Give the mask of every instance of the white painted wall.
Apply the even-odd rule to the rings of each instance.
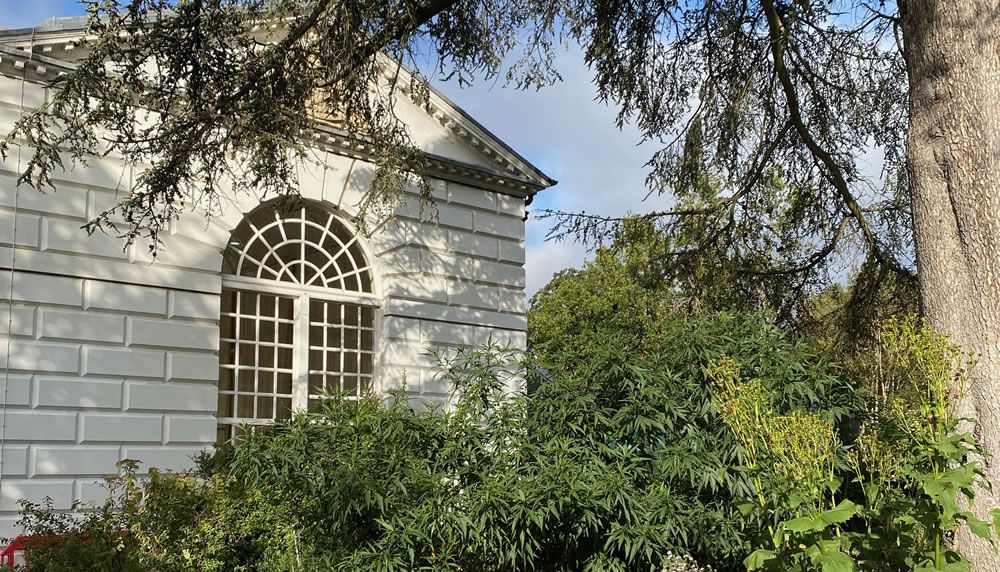
[[[234,197],[220,217],[209,220],[194,212],[173,224],[160,257],[153,262],[142,244],[122,250],[123,243],[113,236],[87,236],[80,226],[114,203],[133,175],[114,158],[96,158],[57,177],[58,191],[46,194],[14,184],[19,170],[16,151],[0,164],[0,392],[5,368],[9,375],[0,413],[3,452],[0,488],[0,537],[14,534],[18,499],[51,497],[57,508],[68,509],[74,500],[101,502],[104,494],[96,483],[102,475],[115,473],[118,460],[129,458],[167,470],[189,468],[192,456],[214,443],[219,339],[218,331],[221,254],[231,230],[258,202],[248,197]],[[437,221],[420,214],[416,195],[409,195],[393,220],[383,223],[366,243],[375,265],[382,300],[376,388],[398,387],[405,375],[408,390],[429,399],[445,399],[448,389],[437,380],[424,353],[431,346],[481,343],[491,338],[525,345],[524,199],[439,180],[433,183],[439,214]],[[318,163],[300,165],[301,194],[352,217],[373,171],[371,165],[320,150]],[[4,135],[20,114],[21,80],[0,75],[0,130]],[[46,96],[44,88],[27,83],[26,105],[38,105]]]

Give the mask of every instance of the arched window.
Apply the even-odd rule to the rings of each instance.
[[[260,423],[289,418],[294,409],[314,409],[326,391],[337,391],[354,398],[373,388],[376,298],[373,289],[373,274],[356,235],[335,214],[314,203],[304,201],[293,207],[279,208],[276,203],[266,203],[249,214],[233,231],[225,253],[220,325],[220,361],[218,414],[220,442],[230,439],[238,423]]]

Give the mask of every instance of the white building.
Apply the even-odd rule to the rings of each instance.
[[[435,377],[423,352],[437,344],[476,344],[491,338],[525,344],[524,216],[526,199],[553,182],[440,94],[433,93],[429,112],[407,100],[397,105],[431,166],[438,213],[436,222],[421,214],[414,194],[367,239],[350,224],[374,168],[334,127],[316,124],[318,161],[299,164],[300,191],[307,205],[278,217],[272,206],[236,196],[217,219],[193,211],[171,226],[164,250],[154,262],[142,244],[124,250],[121,240],[106,235],[87,236],[80,226],[116,202],[134,174],[113,158],[94,158],[59,175],[54,193],[14,184],[28,151],[19,159],[14,148],[0,168],[0,537],[13,533],[19,499],[51,497],[57,508],[69,508],[74,500],[103,502],[100,476],[117,472],[116,462],[127,458],[165,469],[187,469],[193,456],[229,434],[231,422],[268,420],[308,406],[318,388],[385,391],[406,381],[407,391],[432,399],[444,399],[447,390]],[[25,110],[38,106],[50,95],[45,83],[72,68],[83,19],[55,19],[36,29],[0,30],[0,136],[5,135]]]

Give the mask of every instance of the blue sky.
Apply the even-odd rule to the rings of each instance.
[[[539,194],[531,207],[615,214],[654,208],[657,197],[650,198],[653,204],[643,203],[645,170],[643,165],[657,148],[652,144],[639,145],[641,138],[635,129],[618,130],[614,123],[615,110],[594,100],[595,91],[590,81],[591,76],[577,51],[567,50],[559,56],[557,65],[565,81],[539,91],[518,91],[488,82],[480,82],[471,88],[462,89],[455,82],[437,85],[446,95],[547,174],[559,181],[558,185]],[[529,295],[545,284],[554,272],[570,266],[579,266],[587,255],[586,250],[578,244],[545,242],[547,223],[529,218],[527,226],[527,290]],[[11,28],[32,26],[51,16],[81,15],[84,8],[75,0],[0,0],[0,26]]]

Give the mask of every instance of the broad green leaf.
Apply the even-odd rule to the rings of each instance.
[[[965,516],[966,522],[972,532],[985,540],[992,541],[992,530],[989,523],[974,516],[972,513],[967,512],[962,514]]]
[[[819,566],[823,572],[852,572],[857,569],[853,560],[850,556],[838,550],[833,552],[822,553],[812,559],[813,564]]]
[[[851,501],[845,499],[834,508],[824,512],[819,515],[819,519],[826,525],[839,524],[847,521],[858,513],[859,507]]]
[[[757,507],[756,503],[747,501],[747,502],[737,503],[736,507],[740,514],[744,517],[746,517],[753,513]]]
[[[774,559],[776,555],[774,551],[765,549],[758,549],[749,555],[743,562],[747,569],[748,570],[756,570],[762,567],[770,560]]]
[[[821,530],[825,527],[822,522],[816,519],[809,517],[800,517],[783,522],[786,528],[791,531],[800,533],[810,531],[816,531]]]

